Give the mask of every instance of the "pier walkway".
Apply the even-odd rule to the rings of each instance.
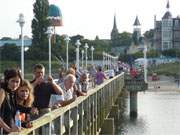
[[[90,89],[87,96],[81,96],[77,98],[74,102],[64,107],[61,107],[58,109],[53,110],[50,112],[33,121],[33,127],[31,128],[25,129],[23,130],[19,133],[11,133],[11,135],[29,135],[27,134],[38,135],[40,134],[45,135],[85,135],[108,134],[114,134],[114,118],[111,117],[117,117],[118,111],[118,107],[115,103],[119,96],[124,86],[124,73],[122,73],[112,78],[107,80],[102,84]]]

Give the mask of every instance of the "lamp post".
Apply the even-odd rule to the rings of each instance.
[[[144,52],[143,50],[144,56],[144,80],[147,84],[147,47],[148,46],[144,45]]]
[[[104,69],[105,66],[105,52],[103,50],[103,57],[102,66],[104,70],[105,68]]]
[[[79,72],[79,47],[81,44],[79,40],[77,40],[75,44],[77,46],[76,51],[76,61],[77,69]]]
[[[81,50],[82,58],[82,70],[83,68],[84,62],[83,64],[84,58],[84,50]]]
[[[21,12],[19,15],[19,19],[17,21],[19,24],[21,28],[21,69],[22,77],[24,80],[24,44],[23,31],[23,27],[25,23],[24,16]]]
[[[49,75],[51,75],[51,39],[53,32],[52,27],[48,27],[47,32],[46,32],[48,37],[49,45]]]
[[[68,54],[69,56],[68,52],[68,48],[70,39],[67,35],[65,38],[66,46],[66,70],[68,70],[69,64],[68,63],[69,59]]]
[[[87,43],[85,43],[85,58],[86,62],[85,60],[86,71],[87,69],[87,58],[88,60],[87,54],[87,50],[89,47]]]
[[[91,46],[91,63],[93,66],[93,54],[94,48],[95,47]]]

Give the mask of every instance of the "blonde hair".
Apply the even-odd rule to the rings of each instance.
[[[19,104],[25,107],[31,107],[34,101],[33,88],[31,84],[30,84],[28,80],[23,80],[22,83],[22,85],[17,89],[16,94],[17,104]],[[18,91],[21,89],[18,89],[22,87],[27,87],[29,91],[29,95],[27,99],[27,100],[22,101],[22,99],[20,99],[18,95]]]

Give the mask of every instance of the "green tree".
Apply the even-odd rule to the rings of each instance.
[[[20,60],[20,56],[21,52],[20,53],[20,48],[14,44],[7,44],[3,45],[1,48],[0,46],[1,58],[3,60],[14,60],[15,61]]]
[[[150,29],[152,30],[147,31],[143,34],[146,39],[153,40],[154,32],[154,30]]]
[[[150,50],[151,51],[147,52],[147,56],[148,58],[159,57],[160,55],[158,51],[156,50],[152,50],[154,49]]]
[[[180,49],[170,49],[169,50],[165,50],[161,53],[165,56],[174,57],[180,57]]]
[[[10,37],[2,37],[1,40],[12,40],[12,38]]]
[[[133,34],[126,32],[122,32],[124,33],[120,33],[119,35],[120,39],[119,37],[120,46],[130,46],[132,41],[132,37],[131,39],[132,35]]]
[[[32,21],[32,46],[30,48],[29,53],[31,58],[34,59],[38,59],[36,58],[43,59],[47,59],[48,57],[47,53],[48,51],[48,41],[46,32],[49,25],[49,20],[47,19],[48,15],[48,12],[49,4],[48,0],[36,0],[36,1],[33,6],[34,17]]]

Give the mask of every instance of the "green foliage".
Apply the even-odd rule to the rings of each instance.
[[[49,20],[47,19],[48,15],[48,12],[49,4],[48,0],[36,0],[36,1],[33,6],[34,17],[32,21],[32,46],[30,48],[29,53],[29,57],[31,57],[31,59],[46,59],[48,58],[46,53],[44,53],[48,51],[47,33],[46,35],[47,28],[49,25]]]
[[[12,40],[12,38],[8,37],[2,37],[1,40]]]
[[[165,50],[161,53],[165,56],[174,57],[179,57],[180,59],[180,49],[171,49],[167,50]]]
[[[103,51],[105,52],[109,52],[111,49],[110,42],[106,40],[93,40],[95,41],[90,41],[92,42],[88,44],[94,46],[95,50],[94,51],[94,59],[102,59],[102,55]]]
[[[149,50],[151,51],[147,52],[147,57],[150,58],[159,57],[160,55],[160,53],[158,51],[154,50]]]
[[[71,39],[71,43],[75,45],[76,41],[78,40],[83,41],[84,39],[85,38],[81,35],[77,35],[73,36],[69,39]]]
[[[124,33],[119,33],[117,37],[116,35],[116,38],[112,38],[111,41],[112,46],[130,46],[132,41],[132,34],[127,32],[122,32]]]
[[[180,62],[174,62],[176,63],[172,63],[162,64],[154,67],[150,67],[148,70],[149,74],[153,74],[151,73],[155,72],[158,74],[161,74],[171,76],[180,76],[180,69],[179,71],[180,67]]]
[[[154,30],[152,29],[148,31],[147,31],[143,34],[146,39],[153,40],[154,34]]]
[[[130,46],[132,41],[131,34],[132,33],[124,32],[122,33],[120,33],[119,36],[120,37],[119,40],[120,44],[119,42],[120,46]]]
[[[1,60],[20,60],[20,53],[21,55],[20,47],[19,47],[14,44],[6,44],[0,47]]]
[[[27,75],[27,79],[31,78],[32,80],[33,67],[35,64],[40,63],[44,65],[46,70],[46,73],[48,73],[48,63],[49,65],[48,61],[31,60],[30,60],[26,60],[23,62],[25,62],[24,64],[25,68],[24,66],[25,72],[25,78]],[[11,68],[15,68],[20,67],[20,61],[4,60],[3,62],[1,59],[0,63],[1,61],[0,65],[1,63],[0,70],[0,74],[2,74],[5,70],[6,69]],[[57,73],[58,75],[58,69],[63,66],[61,65],[62,64],[57,61],[52,61],[52,73],[56,75]]]
[[[136,52],[136,53],[132,55],[135,59],[140,58],[142,58],[144,55],[142,51],[138,51],[140,52]]]

